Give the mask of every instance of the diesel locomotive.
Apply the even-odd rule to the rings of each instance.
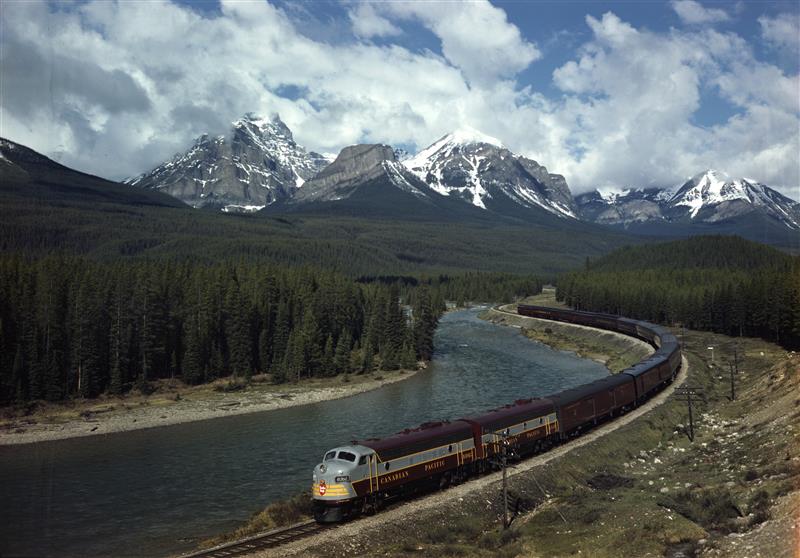
[[[525,305],[520,305],[517,312],[521,315],[611,330],[642,339],[657,349],[651,356],[619,373],[542,398],[526,398],[479,415],[450,421],[427,423],[382,439],[369,439],[328,450],[313,472],[312,493],[315,519],[319,522],[336,522],[361,513],[376,511],[387,501],[428,487],[444,487],[491,468],[506,444],[516,455],[523,456],[541,452],[603,421],[632,409],[674,380],[681,364],[681,353],[678,341],[665,327],[612,315]]]

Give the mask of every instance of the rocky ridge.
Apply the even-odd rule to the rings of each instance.
[[[800,204],[755,180],[745,178],[733,179],[719,171],[707,170],[672,188],[640,188],[617,191],[599,190],[575,196],[581,218],[600,224],[629,226],[644,223],[713,224],[731,220],[754,213],[771,219],[792,230],[800,230]]]
[[[420,182],[397,161],[395,152],[390,146],[379,144],[361,144],[344,148],[335,160],[315,177],[298,190],[288,204],[297,205],[310,202],[336,201],[348,198],[354,193],[357,187],[370,181],[383,177],[398,189],[418,197],[428,197],[426,185]]]
[[[177,154],[170,160],[148,172],[126,181],[130,185],[163,191],[197,208],[211,206],[227,211],[253,211],[292,196],[296,190],[328,164],[328,160],[322,155],[307,151],[296,143],[290,130],[277,114],[268,119],[249,113],[233,123],[230,134],[212,137],[206,134],[199,137],[187,152]]]
[[[540,208],[560,217],[576,218],[577,208],[563,176],[549,172],[535,161],[515,154],[503,146],[500,141],[470,128],[458,130],[441,138],[415,156],[404,161],[403,165],[441,194],[455,197],[482,209],[499,209],[503,202],[510,202],[523,208]]]

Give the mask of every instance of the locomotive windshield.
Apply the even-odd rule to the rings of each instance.
[[[326,461],[330,460],[335,458],[336,454],[336,452],[335,451],[331,451],[327,453],[326,453],[323,460]]]
[[[357,461],[356,460],[356,455],[352,453],[344,451],[340,451],[338,455],[339,459],[348,461],[353,462]]]

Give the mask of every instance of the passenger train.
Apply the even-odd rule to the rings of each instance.
[[[600,422],[630,410],[673,381],[681,365],[681,351],[677,338],[665,328],[649,323],[606,314],[523,305],[517,309],[520,315],[611,330],[644,340],[657,349],[651,356],[619,373],[542,398],[526,398],[482,414],[450,421],[427,423],[382,439],[370,439],[331,449],[313,471],[312,493],[315,519],[320,523],[337,522],[361,513],[376,511],[387,501],[429,487],[443,487],[490,469],[506,444],[518,457],[538,453],[579,434]]]

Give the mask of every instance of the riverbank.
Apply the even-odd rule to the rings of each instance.
[[[229,391],[230,380],[226,379],[210,384],[190,387],[176,381],[164,381],[157,384],[155,392],[150,395],[133,394],[121,397],[104,396],[97,399],[57,403],[40,403],[33,408],[7,408],[0,410],[0,445],[26,444],[144,429],[244,414],[268,411],[348,397],[413,377],[420,370],[427,368],[424,363],[416,370],[382,371],[365,375],[343,375],[327,378],[313,378],[294,383],[276,385],[264,382],[256,382],[235,391]]]
[[[571,352],[582,358],[591,359],[604,365],[612,373],[617,373],[642,360],[655,351],[650,345],[638,339],[614,332],[588,327],[521,316],[516,313],[516,303],[496,308],[491,308],[478,316],[496,324],[519,328],[525,336],[557,350]],[[554,298],[549,299],[545,296],[540,295],[528,303],[554,302]]]

